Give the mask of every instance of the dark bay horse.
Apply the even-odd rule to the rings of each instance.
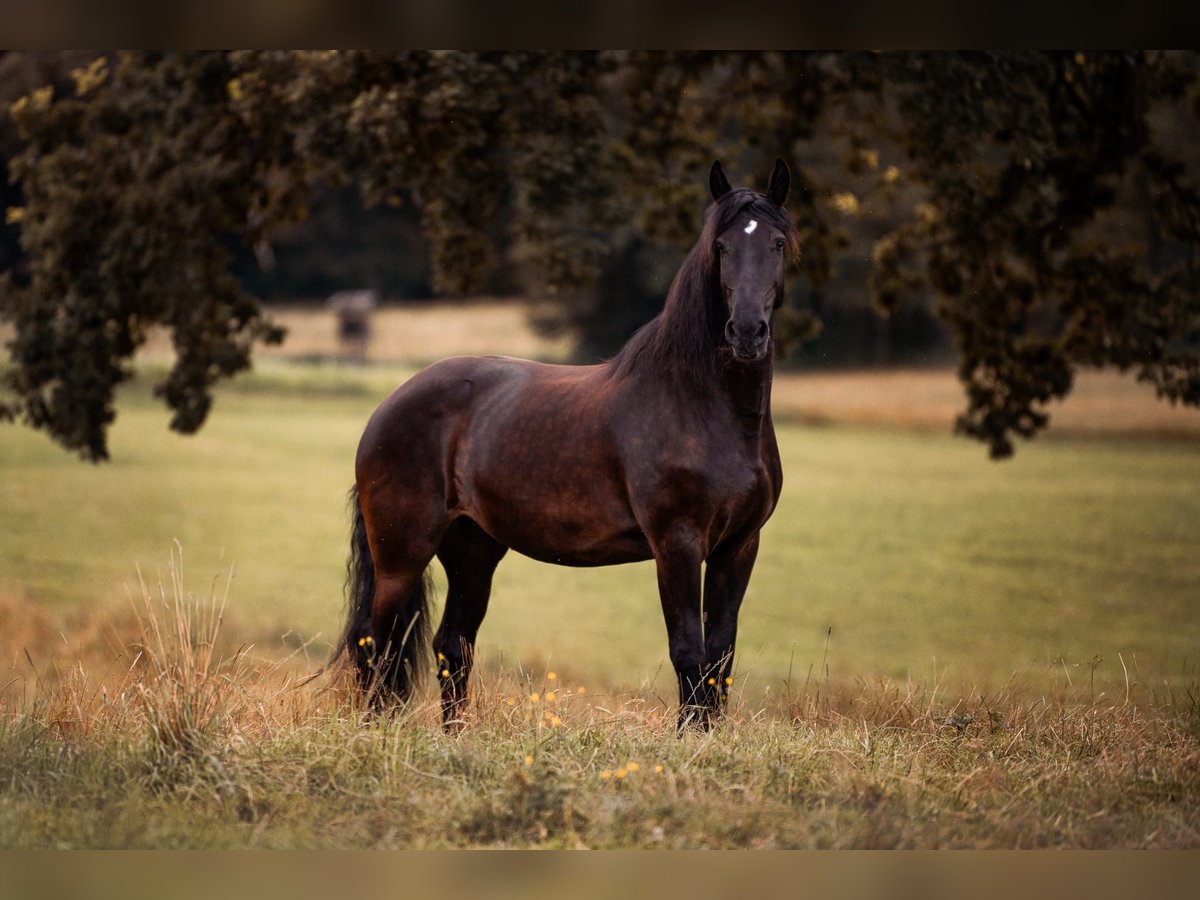
[[[731,677],[738,613],[758,552],[760,530],[775,509],[783,478],[770,411],[774,313],[782,301],[786,258],[795,250],[795,234],[784,207],[791,175],[781,159],[776,164],[765,195],[731,187],[718,161],[710,172],[711,205],[696,243],[672,283],[662,312],[606,363],[589,366],[550,365],[503,357],[449,358],[423,370],[389,396],[372,415],[357,450],[348,587],[350,609],[342,642],[363,686],[378,700],[405,700],[427,667],[430,625],[426,569],[436,555],[444,567],[449,585],[440,626],[432,637],[446,725],[461,720],[476,636],[486,612],[494,570],[510,548],[535,559],[567,566],[599,566],[653,559],[680,700],[680,723],[705,726],[724,708]]]

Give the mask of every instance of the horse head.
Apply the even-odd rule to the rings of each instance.
[[[783,160],[777,160],[765,195],[733,190],[719,161],[714,162],[710,174],[710,188],[714,201],[731,205],[718,216],[719,225],[713,243],[714,271],[729,314],[723,332],[734,358],[742,362],[754,362],[764,359],[769,352],[771,329],[775,311],[782,304],[785,258],[793,243],[791,227],[783,207],[790,185],[790,172]]]

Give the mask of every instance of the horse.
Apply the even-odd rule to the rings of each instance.
[[[387,397],[372,414],[360,439],[350,500],[352,529],[347,575],[348,616],[336,656],[347,655],[359,687],[378,704],[395,705],[409,698],[429,666],[428,647],[435,652],[444,727],[462,727],[477,631],[487,611],[495,569],[510,549],[539,561],[587,568],[654,559],[669,649],[679,688],[678,727],[709,728],[727,706],[739,612],[758,553],[761,530],[778,504],[783,473],[770,411],[774,314],[783,301],[786,262],[797,250],[797,237],[784,206],[792,176],[784,161],[777,159],[765,195],[731,185],[718,159],[708,174],[712,198],[698,239],[672,281],[661,314],[636,332],[614,357],[597,365],[555,365],[499,356],[447,358],[421,371]],[[444,568],[448,586],[440,625],[431,636],[429,566],[435,556]]]

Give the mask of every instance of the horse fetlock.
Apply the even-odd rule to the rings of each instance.
[[[677,732],[681,735],[690,730],[697,730],[703,732],[710,731],[720,713],[716,708],[695,704],[681,704],[678,715]]]
[[[727,697],[728,687],[719,671],[702,665],[685,672],[678,672],[680,695],[681,708],[685,707],[710,710],[719,712],[724,706]]]

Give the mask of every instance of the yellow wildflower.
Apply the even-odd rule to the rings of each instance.
[[[555,671],[551,671],[547,673],[547,679],[550,681],[554,681],[557,679],[557,675]]]
[[[451,675],[448,669],[442,669],[441,672],[441,677],[443,678],[447,678]]]
[[[582,695],[586,693],[586,688],[582,686],[579,686],[576,690],[576,691],[578,695]]]
[[[629,772],[635,773],[639,771],[640,767],[639,763],[635,761],[630,761],[626,767]]]
[[[545,698],[546,702],[551,703],[555,701],[556,695],[554,691],[546,691]]]
[[[891,165],[883,172],[882,180],[887,184],[895,183],[899,179],[900,175],[899,169],[895,165]]]
[[[22,221],[26,210],[22,207],[15,207],[8,207],[6,211],[5,224],[9,225],[18,223]]]
[[[663,765],[659,764],[654,768],[655,773],[661,774],[664,770]]]
[[[611,778],[613,773],[608,769],[604,769],[599,773],[599,777],[603,780],[607,780]]]
[[[715,677],[709,677],[707,680],[707,684],[711,686],[716,684],[716,680]]]
[[[562,720],[559,716],[555,715],[550,719],[550,724],[554,727],[558,727],[562,725]]]
[[[534,759],[532,755],[525,755],[524,760],[524,766],[529,767],[533,765]]]
[[[540,695],[536,692],[532,692],[529,697],[531,703],[538,703],[540,700]]]
[[[626,767],[621,767],[616,770],[615,775],[618,779],[624,779],[628,775],[628,771]]]

